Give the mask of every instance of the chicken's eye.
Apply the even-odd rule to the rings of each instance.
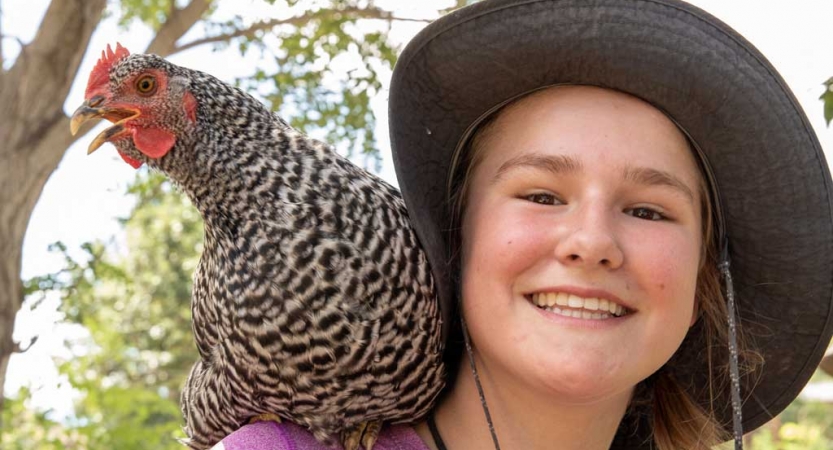
[[[157,85],[156,80],[153,76],[149,75],[145,75],[137,79],[136,84],[135,82],[136,90],[142,95],[148,96],[155,93]]]

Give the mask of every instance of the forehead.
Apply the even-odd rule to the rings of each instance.
[[[699,176],[695,158],[684,135],[668,117],[656,108],[638,98],[613,90],[588,86],[559,86],[538,91],[511,104],[501,110],[475,143],[476,158],[483,164],[494,168],[508,160],[524,154],[556,154],[576,157],[589,167],[610,166],[646,166],[677,173],[695,183]]]

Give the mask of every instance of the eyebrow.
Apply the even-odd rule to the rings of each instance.
[[[624,176],[625,180],[638,184],[648,186],[666,186],[675,189],[684,195],[692,202],[694,202],[695,196],[691,189],[683,182],[678,178],[670,173],[658,169],[643,167],[635,167],[629,166],[624,169]]]
[[[520,168],[532,168],[538,170],[543,170],[555,175],[561,175],[572,172],[578,172],[583,170],[583,166],[577,158],[565,155],[551,155],[527,154],[514,157],[503,163],[496,172],[492,180],[493,183],[498,182],[503,175],[512,170]]]
[[[512,170],[523,168],[529,168],[546,171],[554,175],[562,175],[582,171],[584,167],[580,160],[574,157],[566,155],[554,155],[527,154],[514,157],[503,163],[493,176],[492,183],[498,182],[504,174]],[[668,172],[654,168],[626,166],[624,170],[624,180],[646,186],[665,186],[676,190],[693,202],[695,198],[693,191],[677,177]]]

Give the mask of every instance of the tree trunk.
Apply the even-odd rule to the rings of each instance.
[[[23,300],[23,287],[20,277],[23,240],[30,216],[48,178],[55,169],[69,146],[91,129],[93,125],[87,125],[74,138],[69,131],[70,118],[63,111],[64,102],[77,73],[80,62],[87,50],[91,36],[102,17],[107,0],[52,0],[33,41],[24,47],[12,67],[6,72],[0,71],[0,139],[0,255],[4,255],[0,265],[0,411],[3,407],[5,378],[11,354],[19,350],[18,344],[13,341],[14,320]],[[209,10],[212,0],[192,0],[186,7],[173,9],[147,50],[165,56],[178,50],[174,44]]]
[[[48,177],[56,167],[72,139],[67,131],[68,121],[63,111],[63,105],[92,34],[100,20],[107,0],[52,0],[34,39],[22,49],[13,66],[0,77],[0,148],[0,252],[3,256],[0,266],[0,409],[4,398],[5,375],[10,357],[18,348],[12,337],[15,317],[22,303],[23,295],[20,277],[22,244],[29,218]]]

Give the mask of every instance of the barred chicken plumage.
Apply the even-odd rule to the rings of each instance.
[[[274,415],[307,427],[319,439],[372,446],[380,422],[408,422],[425,415],[443,384],[441,325],[431,272],[398,192],[387,183],[350,163],[327,145],[299,133],[249,95],[209,75],[174,65],[155,55],[132,54],[119,45],[114,52],[108,47],[91,74],[83,105],[73,114],[73,133],[89,118],[102,117],[115,123],[93,139],[90,153],[106,142],[113,143],[124,160],[136,168],[144,163],[167,174],[191,199],[205,219],[205,248],[194,277],[192,304],[193,328],[200,356],[182,392],[181,404],[186,424],[187,444],[196,449],[208,448],[254,417]]]

